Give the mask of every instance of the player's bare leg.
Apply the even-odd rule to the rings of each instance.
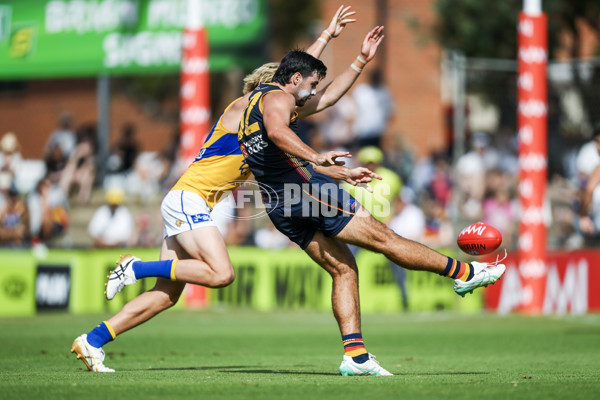
[[[361,331],[361,321],[358,285],[358,269],[354,257],[345,243],[330,237],[325,237],[321,232],[317,232],[305,250],[308,255],[332,276],[332,308],[342,336],[346,353],[340,366],[340,374],[345,375],[374,375],[379,376],[392,375],[378,364],[374,356],[366,352]]]
[[[183,282],[175,282],[162,278],[158,278],[155,286],[150,290],[141,294],[127,303],[122,310],[108,320],[113,329],[116,336],[143,323],[163,311],[175,305],[179,299],[185,285]]]
[[[334,315],[337,321],[342,335],[360,332],[361,328],[361,322],[360,307],[358,287],[358,271],[354,257],[346,244],[332,238],[327,238],[320,232],[316,232],[314,237],[305,250],[308,255],[320,266],[328,272],[332,278],[332,306]]]
[[[127,285],[135,283],[139,278],[151,276],[160,277],[180,282],[191,283],[213,288],[228,286],[234,279],[234,270],[228,255],[224,241],[217,228],[213,226],[208,226],[180,233],[172,237],[167,237],[163,242],[162,254],[171,249],[175,250],[181,256],[172,258],[163,258],[159,261],[144,262],[133,256],[129,255],[124,256],[117,262],[118,266],[110,275],[107,285],[107,299],[111,299]]]
[[[182,233],[164,240],[161,250],[160,260],[180,260],[174,272],[176,281],[162,277],[158,277],[155,287],[151,290],[141,294],[126,304],[123,309],[107,321],[103,321],[99,326],[87,334],[81,335],[74,341],[72,349],[91,371],[98,372],[114,372],[109,368],[105,367],[103,363],[104,357],[102,346],[120,334],[137,326],[176,304],[187,281],[206,282],[217,287],[230,283],[233,279],[233,269],[222,238],[216,228],[206,227]]]
[[[123,309],[107,321],[103,321],[99,326],[87,334],[82,335],[74,340],[71,352],[77,353],[77,358],[82,360],[91,372],[115,372],[103,364],[104,354],[102,347],[106,342],[112,340],[118,335],[141,324],[168,308],[176,304],[186,283],[175,282],[162,278],[158,278],[155,287],[151,290],[141,294],[126,304]]]
[[[141,294],[126,304],[120,312],[107,321],[112,325],[115,335],[117,335],[124,332],[148,320],[159,313],[171,307],[176,304],[184,288],[186,283],[182,281],[173,281],[169,279],[162,278],[158,278],[155,287],[149,291]],[[178,243],[180,242],[172,237],[164,240],[161,250],[160,259],[165,260],[179,259],[180,261],[201,261],[199,260],[187,260],[192,256]],[[193,247],[194,241],[184,240],[182,241],[188,245],[188,249],[193,253],[197,253]],[[211,253],[208,250],[202,257],[211,258]],[[206,228],[201,228],[190,232],[200,231]],[[175,237],[181,236],[181,233]]]
[[[388,227],[374,218],[361,206],[355,216],[336,237],[343,241],[384,255],[393,262],[405,268],[413,270],[428,271],[452,278],[455,282],[454,289],[457,294],[463,296],[477,288],[495,283],[505,273],[505,266],[497,262],[490,264],[476,262],[464,263],[446,256],[422,244],[404,238],[396,234]]]
[[[225,243],[218,229],[218,228],[210,226],[196,229],[178,234],[174,238],[166,238],[163,247],[171,248],[175,248],[175,243],[171,243],[175,240],[179,246],[185,250],[190,257],[178,259],[175,275],[176,280],[200,285],[213,288],[218,288],[226,286],[233,282],[235,275],[234,270],[227,251]]]
[[[408,269],[417,270],[423,270],[438,273],[442,273],[447,263],[447,257],[432,249],[422,244],[403,238],[392,231],[389,227],[372,217],[370,213],[362,207],[360,208],[352,219],[336,237],[345,242],[351,244],[376,252],[384,254],[391,261]]]
[[[126,304],[122,310],[108,321],[112,326],[117,335],[144,322],[160,312],[176,304],[182,292],[186,282],[218,287],[228,284],[233,280],[233,269],[221,235],[215,227],[205,227],[181,233],[173,237],[167,237],[163,242],[160,256],[160,260],[178,260],[175,271],[175,281],[163,278],[157,278],[156,286],[151,290],[142,294]]]

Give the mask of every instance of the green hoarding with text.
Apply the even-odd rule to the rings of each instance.
[[[183,37],[182,33],[187,16],[187,0],[0,0],[0,79],[55,78],[93,76],[104,74],[119,75],[176,73],[180,70],[181,50]],[[200,0],[203,12],[200,18],[207,28],[210,46],[210,69],[221,70],[234,67],[256,67],[262,60],[261,54],[267,29],[265,0]]]
[[[36,311],[36,275],[38,268],[66,267],[70,269],[70,283],[60,284],[53,290],[51,282],[46,282],[48,297],[61,297],[57,290],[68,290],[68,310],[75,314],[113,314],[119,311],[125,303],[154,286],[155,278],[142,279],[134,285],[128,286],[111,301],[107,301],[104,294],[106,278],[122,250],[51,250],[45,259],[37,260],[29,250],[0,250],[0,316],[34,315]],[[327,312],[331,311],[331,277],[302,251],[298,249],[268,250],[251,247],[230,247],[229,252],[236,274],[234,283],[225,288],[207,290],[208,299],[202,306],[215,307],[240,307],[263,311],[282,310],[317,310]],[[409,311],[453,310],[463,312],[478,312],[483,309],[482,290],[477,291],[472,295],[462,298],[454,293],[452,280],[431,273],[408,271],[407,276]],[[361,311],[366,314],[402,312],[400,293],[387,260],[381,255],[361,250],[357,257],[360,280]],[[144,260],[156,260],[159,256],[159,249],[130,249],[131,253]],[[185,294],[175,307],[196,306],[186,304]]]

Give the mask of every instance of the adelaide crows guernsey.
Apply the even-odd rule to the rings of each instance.
[[[172,188],[172,190],[182,190],[198,194],[205,200],[211,209],[222,199],[243,183],[249,177],[250,172],[239,146],[237,138],[237,132],[229,132],[222,123],[223,116],[232,105],[242,98],[238,98],[230,104],[219,118],[211,130],[195,160]]]
[[[327,237],[335,236],[346,226],[355,214],[358,204],[354,198],[329,177],[315,172],[310,163],[283,151],[270,140],[264,127],[263,114],[263,99],[266,94],[282,90],[277,86],[270,83],[257,87],[251,96],[249,104],[242,116],[238,136],[241,150],[258,182],[268,215],[276,228],[303,249],[307,247],[313,238],[316,231],[321,231]],[[290,118],[289,128],[298,135],[297,113]]]
[[[315,173],[310,163],[281,150],[269,139],[263,123],[263,107],[262,98],[269,93],[283,90],[273,84],[264,84],[257,87],[251,95],[248,106],[242,115],[238,136],[239,144],[241,151],[257,181],[277,188],[287,183],[296,183],[300,184],[309,182]],[[298,135],[297,113],[290,119],[289,128]]]

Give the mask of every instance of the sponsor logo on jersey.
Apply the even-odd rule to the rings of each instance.
[[[245,158],[243,161],[242,159],[242,163],[239,169],[241,175],[244,176],[245,176],[249,175],[250,171],[249,167],[247,164],[247,162]]]
[[[197,215],[192,215],[191,218],[193,223],[199,223],[208,221],[212,221],[212,220],[209,214],[195,214]]]
[[[244,144],[242,143],[240,143],[240,149],[245,159],[248,158],[249,155]]]
[[[354,211],[356,207],[356,200],[353,198],[352,198],[348,200],[348,204],[351,210]]]
[[[206,149],[205,147],[201,149],[196,157],[196,161],[200,160],[203,156],[207,149],[207,147]]]
[[[255,136],[247,140],[240,140],[240,147],[243,155],[246,158],[250,155],[257,153],[259,153],[268,146],[267,142],[263,140],[261,136]]]

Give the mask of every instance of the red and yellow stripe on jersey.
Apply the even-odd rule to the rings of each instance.
[[[203,198],[211,209],[220,201],[246,180],[251,175],[238,143],[237,132],[230,132],[222,124],[223,114],[236,102],[242,98],[238,98],[229,105],[214,125],[196,159],[188,168],[171,190],[182,190],[198,194]]]
[[[252,93],[249,100],[249,104],[242,115],[238,137],[242,151],[257,181],[263,184],[283,189],[284,185],[294,183],[300,184],[309,182],[315,172],[310,163],[283,151],[271,141],[264,125],[263,97],[271,93],[283,91],[275,84],[261,84]],[[290,118],[289,127],[297,136],[300,131],[297,118],[299,114],[295,113]]]

